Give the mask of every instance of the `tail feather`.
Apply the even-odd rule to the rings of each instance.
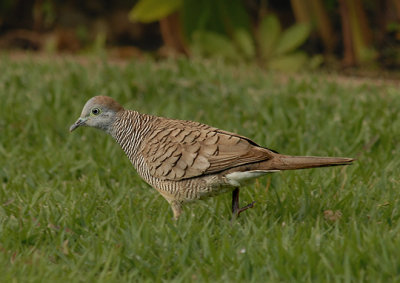
[[[273,162],[268,162],[265,164],[268,169],[279,170],[288,170],[303,169],[319,167],[335,166],[344,165],[350,165],[355,159],[351,158],[337,157],[325,157],[303,156],[296,156],[280,155],[276,155],[271,161]]]

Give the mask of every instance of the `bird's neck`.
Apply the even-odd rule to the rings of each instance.
[[[149,126],[155,118],[154,116],[139,113],[139,112],[129,110],[125,110],[119,112],[113,124],[113,129],[110,133],[119,144],[124,151],[132,162],[136,157],[142,143],[143,139],[146,135],[151,129]]]

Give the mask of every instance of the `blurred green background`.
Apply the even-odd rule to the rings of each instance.
[[[365,70],[396,70],[400,65],[400,2],[396,0],[287,0],[283,1],[251,0],[202,0],[170,0],[110,1],[38,0],[34,1],[12,0],[1,0],[0,5],[0,48],[13,50],[17,49],[42,51],[47,53],[64,52],[72,53],[93,52],[105,52],[114,57],[126,59],[150,55],[159,58],[180,54],[191,57],[221,57],[230,62],[236,63],[239,61],[254,62],[263,68],[290,71],[313,69],[323,66],[335,69],[354,67],[361,67]]]

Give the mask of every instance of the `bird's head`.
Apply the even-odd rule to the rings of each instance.
[[[119,111],[123,111],[124,109],[121,105],[111,98],[106,96],[95,96],[87,101],[83,109],[79,119],[69,128],[70,132],[81,126],[87,126],[97,128],[110,133],[112,125],[115,120],[116,116]]]

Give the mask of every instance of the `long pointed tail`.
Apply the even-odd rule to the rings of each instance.
[[[343,165],[350,165],[355,159],[351,158],[337,157],[325,157],[303,156],[296,156],[280,155],[276,155],[271,161],[273,162],[266,162],[270,164],[266,164],[270,169],[279,170],[290,170],[311,168],[320,167],[334,166]]]

